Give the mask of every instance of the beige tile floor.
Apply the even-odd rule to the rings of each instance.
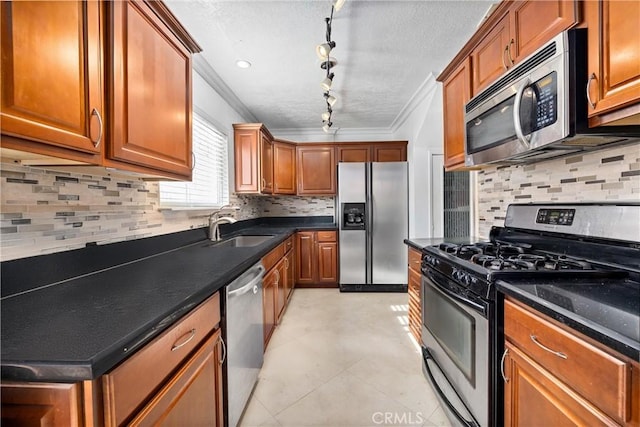
[[[336,289],[296,289],[285,314],[270,341],[258,382],[240,423],[241,427],[264,426],[326,426],[330,427],[351,426],[450,426],[421,370],[421,359],[418,345],[409,333],[407,323],[408,294],[388,293],[341,293]]]

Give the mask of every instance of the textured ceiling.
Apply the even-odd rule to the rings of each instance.
[[[330,14],[331,0],[306,1],[182,0],[167,0],[167,4],[204,50],[201,54],[217,74],[258,121],[263,122],[271,129],[319,129],[322,125],[320,115],[326,108],[320,83],[325,76],[315,52],[315,46],[325,40],[325,18]],[[336,45],[331,55],[338,59],[338,65],[332,70],[335,74],[332,92],[338,99],[333,116],[334,129],[354,129],[389,128],[429,76],[438,74],[470,37],[491,5],[491,0],[459,1],[365,1],[347,0],[343,8],[333,15],[332,37]],[[253,64],[250,69],[239,69],[234,62],[243,58]]]

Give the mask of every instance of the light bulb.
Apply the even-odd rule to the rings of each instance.
[[[330,95],[325,98],[330,106],[334,106],[337,101],[337,98],[335,96],[331,95]]]
[[[321,116],[323,121],[328,121],[330,118],[331,115],[328,111],[323,113],[322,114]]]
[[[332,72],[329,76],[324,79],[321,83],[321,87],[326,91],[330,90],[330,89],[332,85],[332,80],[334,76],[334,75]]]
[[[324,43],[317,45],[316,50],[316,52],[319,58],[325,60],[329,55],[333,47],[335,47],[335,42],[327,42],[329,43]]]

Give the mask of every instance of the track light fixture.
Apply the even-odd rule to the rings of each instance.
[[[330,107],[333,107],[337,101],[337,99],[336,97],[332,95],[331,95],[328,91],[324,93],[324,95],[326,102],[328,105],[328,109],[330,109]]]
[[[331,73],[327,75],[327,76],[321,83],[321,87],[326,91],[330,90],[332,85],[332,81],[334,77],[334,73]]]
[[[347,0],[332,0],[332,4],[330,17],[325,18],[326,30],[326,42],[316,46],[316,54],[322,61],[320,67],[326,71],[326,76],[320,85],[324,91],[324,96],[327,107],[327,111],[322,114],[323,130],[328,133],[332,124],[331,119],[333,111],[332,108],[335,104],[337,100],[335,96],[329,93],[332,87],[335,74],[330,70],[337,65],[337,60],[329,56],[332,50],[336,47],[336,43],[331,40],[332,21],[334,11],[339,11]]]

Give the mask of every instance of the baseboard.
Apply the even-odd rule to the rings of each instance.
[[[407,292],[408,288],[408,284],[378,284],[374,285],[370,284],[340,284],[339,286],[341,292],[399,292],[397,293]]]

